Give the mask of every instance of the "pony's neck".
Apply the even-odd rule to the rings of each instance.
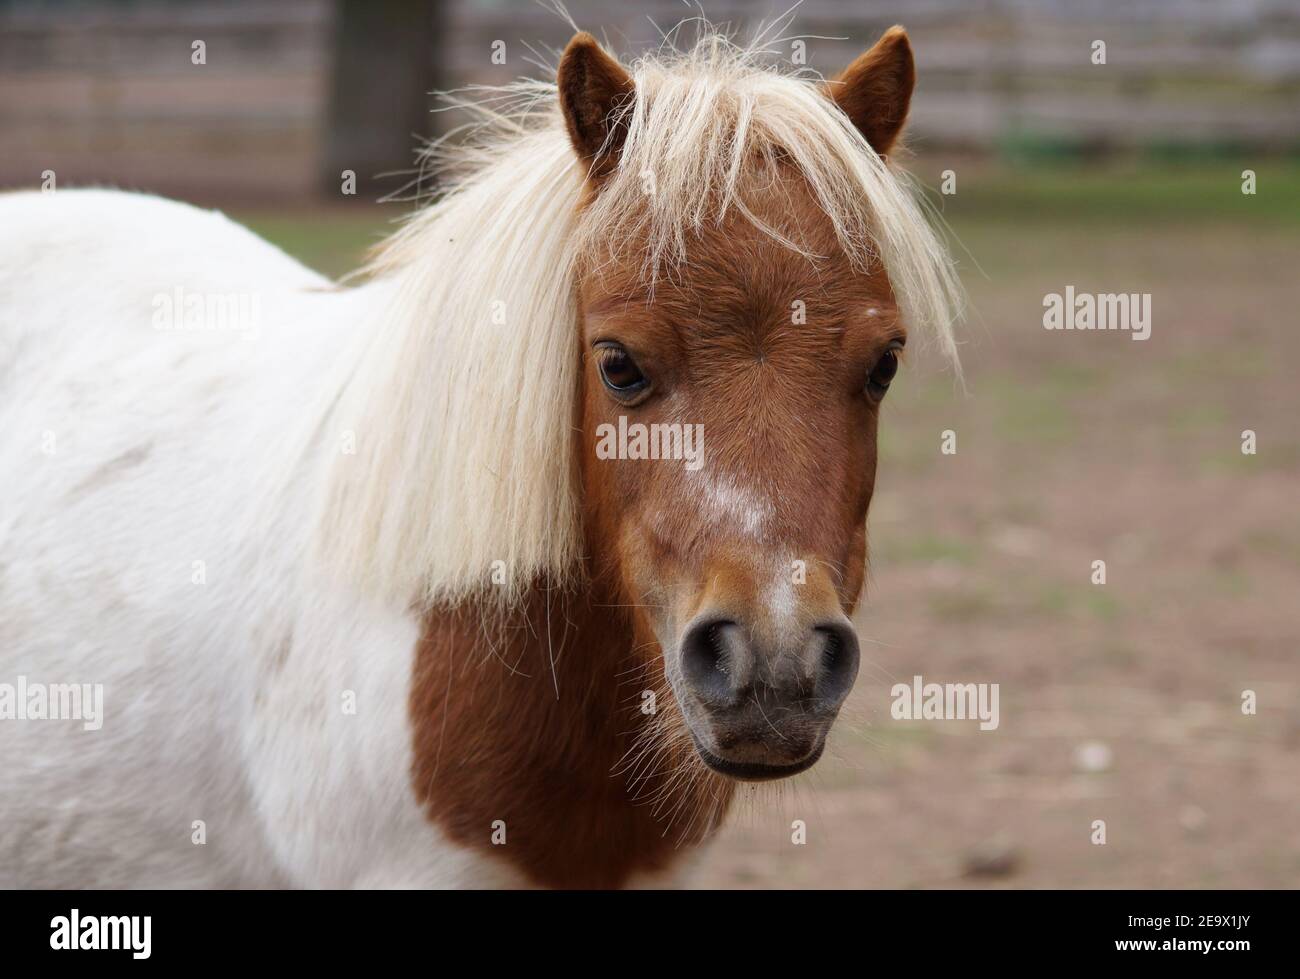
[[[640,874],[656,874],[715,829],[729,805],[733,784],[705,770],[673,716],[676,708],[662,682],[662,667],[635,647],[630,617],[597,590],[563,594],[539,586],[531,589],[521,610],[496,625],[486,627],[482,609],[468,603],[453,612],[428,615],[418,649],[411,700],[415,745],[414,786],[431,820],[458,843],[490,851],[511,861],[537,884],[562,887],[618,887]],[[655,693],[655,713],[643,713],[646,690]],[[506,846],[493,846],[493,834],[504,830]]]

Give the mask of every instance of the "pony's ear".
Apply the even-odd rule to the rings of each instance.
[[[915,70],[911,48],[906,31],[900,26],[894,26],[885,32],[874,46],[859,56],[838,78],[827,83],[828,94],[846,114],[876,152],[883,157],[888,154],[901,132],[906,118],[915,81]]]
[[[635,94],[635,84],[628,72],[613,58],[601,49],[594,37],[585,32],[579,32],[570,41],[563,54],[558,68],[557,83],[560,103],[571,140],[579,159],[588,165],[592,177],[604,176],[616,167],[627,130],[627,123],[621,111]]]

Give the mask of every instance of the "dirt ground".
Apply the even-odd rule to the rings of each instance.
[[[817,768],[787,784],[745,792],[727,828],[695,865],[690,881],[704,887],[1295,887],[1300,885],[1300,394],[1294,367],[1299,361],[1300,180],[1261,174],[1261,196],[1243,198],[1233,165],[1190,180],[1154,177],[1004,177],[964,186],[947,211],[960,241],[972,315],[963,332],[966,393],[926,354],[912,359],[893,386],[882,422],[880,468],[871,516],[871,582],[857,620],[865,654],[858,685]],[[1136,343],[1127,333],[1051,332],[1042,329],[1043,297],[1070,284],[1080,291],[1151,293],[1152,338]],[[331,273],[351,267],[357,248],[383,228],[373,213],[305,221],[293,216],[249,215],[255,228]],[[975,721],[901,721],[891,718],[890,687],[918,675],[928,682],[999,684],[1000,725],[982,732]],[[957,433],[956,455],[939,452],[944,429]],[[1257,433],[1257,455],[1240,452],[1245,428]],[[1106,561],[1107,584],[1091,583],[1094,560]],[[1242,714],[1243,691],[1255,692],[1257,713]],[[792,843],[793,820],[806,825],[806,844]],[[1094,843],[1096,820],[1105,822],[1105,844]]]

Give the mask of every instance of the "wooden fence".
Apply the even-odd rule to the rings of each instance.
[[[1058,145],[1104,151],[1154,146],[1243,147],[1255,151],[1291,151],[1300,143],[1300,1],[1285,0],[805,0],[787,34],[800,34],[808,66],[831,75],[891,23],[902,21],[912,33],[921,71],[912,123],[913,145],[923,152],[994,152],[1025,145]],[[329,0],[45,3],[0,0],[0,186],[34,185],[50,169],[65,183],[102,182],[212,199],[238,197],[282,200],[316,194],[329,152],[327,131],[338,12]],[[450,86],[538,73],[530,59],[547,60],[572,32],[563,20],[529,0],[455,0],[438,6],[438,35],[431,54],[439,77]],[[673,0],[633,0],[616,4],[571,0],[565,5],[581,25],[605,36],[620,54],[643,50],[691,10]],[[713,21],[747,25],[782,12],[786,4],[730,1],[705,3]],[[1106,44],[1106,64],[1091,62],[1096,40]],[[789,58],[797,49],[789,36],[774,48]],[[205,64],[194,64],[193,44],[205,43]],[[504,42],[505,64],[492,59],[497,41]]]

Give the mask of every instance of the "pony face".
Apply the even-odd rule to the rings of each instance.
[[[639,644],[662,650],[664,672],[702,759],[720,773],[752,779],[789,775],[816,762],[831,724],[857,673],[859,644],[848,620],[862,585],[866,550],[865,520],[875,478],[877,418],[907,339],[885,275],[858,275],[835,249],[835,235],[793,173],[775,175],[759,216],[779,227],[791,203],[827,258],[813,262],[738,219],[696,241],[678,279],[646,291],[631,268],[590,277],[582,286],[584,490],[593,537],[602,541],[625,601],[635,608]]]
[[[908,337],[886,268],[878,261],[865,269],[846,252],[841,231],[791,153],[779,148],[746,161],[734,206],[691,226],[679,260],[666,274],[647,277],[643,256],[654,253],[654,219],[637,220],[604,261],[586,263],[579,280],[581,473],[585,518],[594,574],[613,583],[620,603],[632,608],[636,645],[644,657],[658,657],[687,734],[706,766],[733,779],[766,780],[793,774],[814,764],[858,670],[858,641],[849,620],[863,584],[867,546],[865,521],[875,481],[877,421]],[[571,138],[589,173],[590,206],[598,206],[629,131],[636,140],[638,121],[618,114],[635,96],[635,82],[589,39],[578,36],[565,53],[558,82]],[[882,155],[901,128],[911,87],[911,59],[905,35],[895,30],[847,71],[838,94],[826,90]]]

